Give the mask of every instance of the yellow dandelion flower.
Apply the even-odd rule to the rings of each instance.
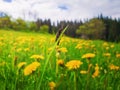
[[[34,37],[30,37],[32,38],[29,40],[34,41]]]
[[[110,45],[106,42],[104,42],[103,45],[105,47],[106,47]]]
[[[25,76],[30,75],[33,71],[37,71],[36,70],[40,65],[40,63],[38,62],[33,62],[33,63],[27,66],[24,70],[24,74]]]
[[[52,81],[50,82],[49,83],[50,90],[55,90],[56,84],[56,83]]]
[[[114,48],[114,47],[113,43],[110,47],[113,48]]]
[[[80,66],[81,65],[84,63],[78,60],[72,60],[68,62],[67,62],[65,66],[70,70],[74,69],[78,69]]]
[[[51,46],[49,49],[48,47],[48,52],[52,51],[53,48]]]
[[[103,56],[110,57],[112,55],[109,53],[104,53]]]
[[[41,55],[33,55],[29,58],[39,59],[43,59],[45,58]]]
[[[115,55],[117,56],[115,57],[120,58],[120,53]]]
[[[31,66],[27,66],[24,70],[24,75],[26,76],[31,74],[32,72]]]
[[[60,59],[61,60],[57,60],[57,64],[61,66],[64,66],[64,60]]]
[[[110,64],[109,67],[111,70],[119,70],[120,67],[118,66],[116,66],[112,64]]]
[[[27,62],[22,62],[17,65],[19,69],[20,68],[23,67],[26,63]]]
[[[109,50],[110,48],[111,47],[106,47],[106,50]]]
[[[64,47],[60,48],[59,47],[58,51],[61,52],[65,53],[69,51]]]
[[[3,41],[5,39],[2,37],[0,37],[0,40]]]
[[[82,74],[86,74],[89,73],[85,70],[81,70],[80,73]]]
[[[80,44],[76,44],[78,45],[74,48],[79,49],[83,48],[82,47],[82,45]]]
[[[100,72],[99,73],[99,68],[98,64],[96,64],[95,69],[95,71],[92,76],[94,78],[98,76]]]
[[[88,54],[84,54],[82,57],[82,58],[86,58],[89,59],[95,57],[95,54],[91,53],[86,53]]]

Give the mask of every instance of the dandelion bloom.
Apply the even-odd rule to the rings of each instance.
[[[104,53],[103,55],[107,57],[110,57],[112,55],[109,53]]]
[[[82,74],[86,74],[89,73],[85,70],[81,70],[80,73]]]
[[[72,60],[68,62],[67,62],[65,66],[70,70],[73,69],[78,69],[79,68],[81,64],[82,64],[84,63],[78,60]]]
[[[25,76],[30,75],[33,71],[37,71],[36,70],[40,65],[40,63],[38,62],[33,62],[33,63],[27,66],[24,70],[24,74]]]
[[[114,48],[114,47],[113,43],[110,47],[113,48]]]
[[[41,55],[33,55],[29,58],[39,59],[43,59],[45,58]]]
[[[91,53],[86,53],[88,54],[84,54],[82,57],[82,58],[86,58],[89,59],[95,57],[95,54]]]
[[[57,60],[57,64],[61,66],[64,66],[64,60],[60,59],[61,60]]]
[[[54,90],[56,86],[55,82],[52,81],[50,82],[49,83],[50,90]]]
[[[82,47],[82,45],[80,44],[76,44],[78,45],[74,48],[79,49],[83,48]]]
[[[106,50],[109,50],[110,48],[111,47],[106,47]]]
[[[17,65],[18,67],[19,68],[20,68],[26,64],[26,62],[22,62]]]
[[[95,71],[92,76],[94,78],[98,76],[99,74],[99,68],[98,64],[96,64],[95,69]]]
[[[48,47],[48,52],[51,52],[53,48],[51,46],[49,49]]]
[[[110,45],[106,42],[104,42],[103,45],[105,47],[106,47]]]
[[[120,58],[120,54],[116,54],[116,57],[119,58]]]
[[[60,48],[59,47],[58,51],[61,52],[65,53],[68,52],[66,48],[64,47]]]
[[[110,64],[109,68],[112,70],[119,70],[120,67],[118,66],[116,66],[112,64]]]

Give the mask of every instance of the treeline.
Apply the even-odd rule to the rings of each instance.
[[[76,32],[77,35],[79,35],[79,37],[87,39],[99,39],[109,41],[115,42],[119,42],[120,40],[120,18],[116,19],[113,19],[109,17],[103,17],[102,13],[101,15],[97,16],[99,17],[93,18],[85,22],[81,25],[79,27]]]
[[[44,19],[46,20],[40,19],[35,20],[37,21],[26,21],[20,18],[13,20],[15,19],[11,19],[11,17],[6,15],[1,17],[0,18],[0,28],[3,29],[12,29],[18,31],[30,31],[39,32],[46,33],[55,34],[59,29],[59,27],[60,29],[62,25],[64,27],[68,25],[69,25],[69,27],[67,31],[64,33],[68,36],[75,37],[77,36],[76,31],[78,27],[82,24],[82,23],[81,19],[80,21],[63,21],[51,22],[51,20],[49,19]]]
[[[118,42],[120,41],[120,18],[116,19],[117,18],[113,19],[108,17],[104,17],[101,15],[97,18],[100,20],[102,20],[105,26],[105,30],[104,35],[105,36],[104,40],[109,41],[115,42],[113,41]]]
[[[116,42],[120,41],[120,18],[116,19],[113,19],[109,17],[104,17],[102,14],[98,16],[98,17],[90,19],[91,20],[81,21],[82,20],[76,21],[68,21],[64,20],[64,21],[51,22],[51,20],[49,19],[41,20],[43,19],[38,19],[35,21],[26,21],[20,18],[19,18],[15,20],[10,17],[11,16],[6,15],[2,16],[0,14],[0,29],[12,29],[18,31],[29,31],[45,33],[56,34],[56,33],[62,26],[66,27],[65,26],[69,25],[68,29],[66,30],[65,35],[72,37],[82,38],[87,39],[100,39],[108,41],[116,41]]]

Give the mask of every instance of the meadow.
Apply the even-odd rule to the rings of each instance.
[[[97,40],[91,40],[75,39],[68,37],[67,38],[64,34],[61,38],[59,47],[55,42],[55,35],[46,34],[34,33],[30,32],[26,33],[24,32],[10,31],[0,30],[0,90],[120,90],[120,43],[116,43],[108,42]]]

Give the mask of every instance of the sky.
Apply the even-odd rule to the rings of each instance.
[[[0,0],[0,11],[3,12],[7,13],[9,15],[13,18],[21,18],[27,20],[35,20],[39,18],[44,19],[51,19],[52,21],[67,20],[83,20],[88,18],[89,19],[93,17],[95,17],[101,14],[101,13],[105,16],[109,16],[113,18],[117,18],[120,17],[120,0]]]

